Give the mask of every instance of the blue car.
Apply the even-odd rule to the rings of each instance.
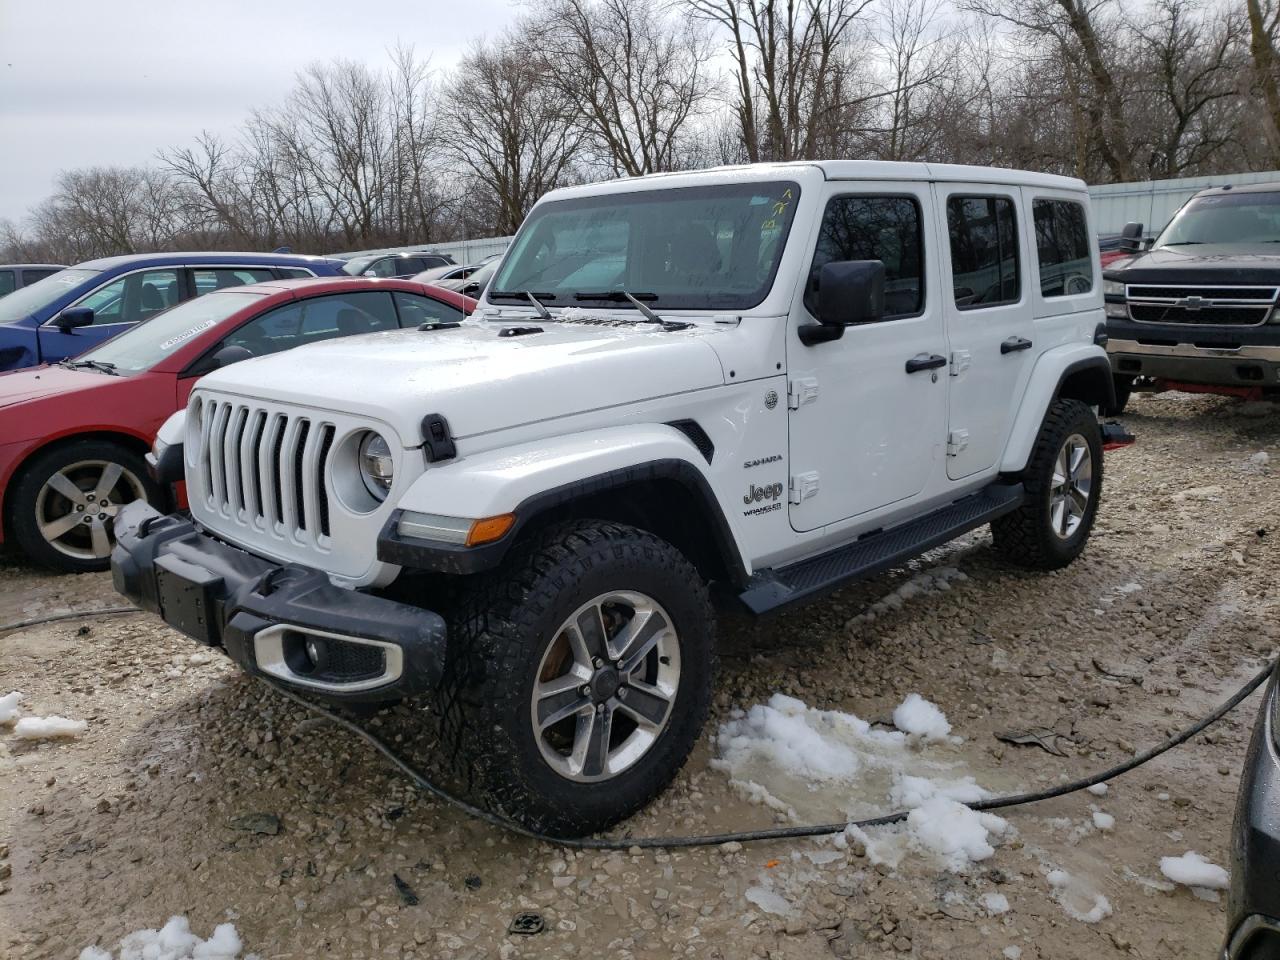
[[[0,372],[61,360],[78,354],[177,303],[217,289],[277,279],[343,275],[343,261],[309,256],[251,253],[168,253],[120,256],[84,262],[19,289],[0,300]]]

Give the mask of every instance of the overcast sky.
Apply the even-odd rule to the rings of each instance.
[[[387,50],[399,40],[409,43],[439,71],[454,65],[474,38],[499,32],[516,15],[511,0],[407,0],[386,4],[339,0],[89,0],[0,0],[0,218],[18,219],[49,193],[58,170],[93,165],[134,165],[150,163],[159,148],[185,144],[204,128],[229,134],[251,109],[282,101],[297,71],[312,61],[345,57],[378,66],[387,63]]]

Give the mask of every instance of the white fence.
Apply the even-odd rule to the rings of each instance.
[[[504,237],[481,238],[449,243],[432,244],[416,249],[451,255],[457,264],[474,263],[491,255],[504,253],[511,240],[511,236]]]
[[[1244,184],[1273,181],[1280,182],[1280,171],[1263,172],[1100,185],[1089,188],[1095,228],[1099,234],[1117,234],[1127,222],[1143,222],[1146,234],[1155,234],[1161,230],[1180,206],[1195,193],[1204,188],[1229,184]]]

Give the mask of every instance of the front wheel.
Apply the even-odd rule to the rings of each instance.
[[[160,503],[160,488],[150,479],[143,459],[132,451],[106,440],[80,440],[37,454],[21,471],[11,490],[9,520],[13,538],[28,556],[47,567],[66,572],[87,572],[107,569],[114,541],[113,524],[120,507],[140,498],[154,505]]]
[[[581,521],[549,529],[517,547],[501,570],[472,586],[451,626],[446,676],[439,700],[442,742],[482,803],[531,827],[559,835],[578,835],[604,829],[639,810],[675,777],[702,730],[710,706],[714,629],[707,589],[694,567],[673,546],[644,531],[611,522]]]
[[[1101,431],[1093,411],[1080,400],[1056,400],[1048,411],[1022,478],[1027,496],[1019,509],[990,523],[996,549],[1015,562],[1035,569],[1056,569],[1066,566],[1082,552],[1092,529],[1101,495],[1103,472]]]

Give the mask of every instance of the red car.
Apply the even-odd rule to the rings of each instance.
[[[464,319],[477,302],[459,294],[407,280],[359,278],[274,281],[225,289],[182,303],[69,361],[0,374],[0,543],[15,544],[36,561],[56,569],[77,572],[107,569],[112,541],[112,521],[120,505],[142,498],[160,504],[166,495],[149,476],[144,458],[162,421],[184,405],[195,382],[203,374],[230,363],[329,338]]]

